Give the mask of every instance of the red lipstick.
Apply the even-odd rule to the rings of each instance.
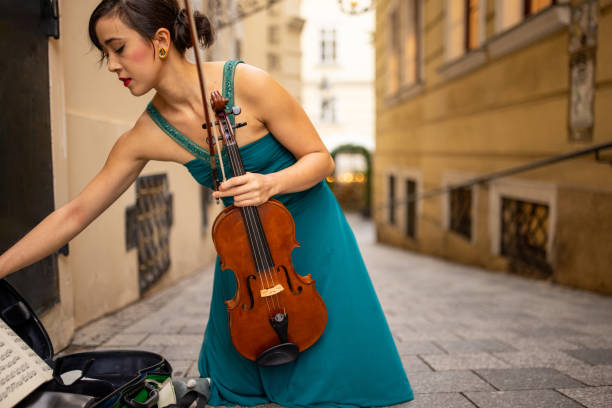
[[[122,81],[123,81],[125,87],[127,87],[130,83],[132,79],[130,78],[118,78]]]

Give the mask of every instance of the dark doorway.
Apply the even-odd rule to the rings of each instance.
[[[43,17],[47,10],[42,10],[49,1],[33,0],[0,0],[0,54],[2,58],[0,65],[0,151],[0,253],[7,249],[45,217],[54,210],[54,200],[51,143],[49,77],[47,23]],[[38,313],[45,311],[59,300],[56,256],[53,255],[10,276],[7,280],[17,288]]]

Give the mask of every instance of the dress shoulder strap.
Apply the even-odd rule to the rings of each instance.
[[[234,105],[234,84],[235,70],[236,66],[240,63],[245,63],[241,60],[229,60],[225,62],[223,70],[223,85],[222,93],[223,97],[230,99],[226,108],[231,109]],[[234,119],[233,115],[227,115],[232,125],[234,125]]]

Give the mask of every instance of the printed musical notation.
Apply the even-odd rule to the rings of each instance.
[[[52,370],[27,344],[0,319],[0,408],[8,408],[12,407],[28,395],[43,383],[52,379]]]

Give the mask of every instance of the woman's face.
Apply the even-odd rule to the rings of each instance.
[[[150,41],[145,40],[139,33],[125,25],[117,16],[100,18],[96,25],[96,33],[99,41],[103,48],[103,52],[106,58],[108,70],[113,73],[117,74],[118,78],[130,91],[133,95],[138,96],[145,94],[156,85],[161,65],[153,46]]]

